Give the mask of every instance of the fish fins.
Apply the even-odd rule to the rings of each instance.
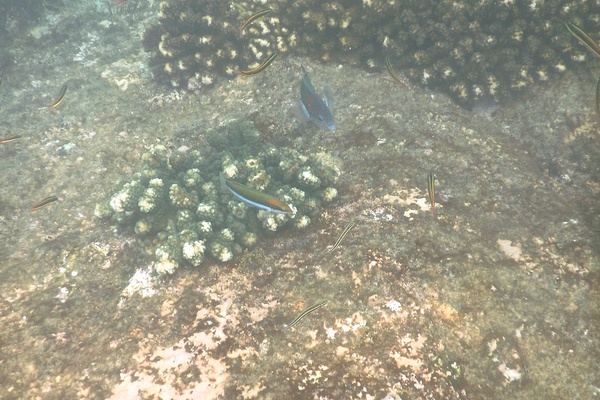
[[[227,186],[226,179],[223,173],[221,172],[220,171],[219,178],[221,187],[221,191],[225,193],[229,193],[230,192],[230,188]]]
[[[323,88],[323,100],[327,107],[332,111],[332,97],[330,91],[329,92],[328,88]]]
[[[299,120],[301,125],[302,125],[311,120],[308,111],[304,105],[301,100],[298,100],[294,102],[294,106],[292,108],[293,113],[297,120]]]

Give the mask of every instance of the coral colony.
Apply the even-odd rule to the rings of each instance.
[[[182,263],[199,266],[207,254],[222,262],[229,262],[244,249],[254,246],[262,233],[279,231],[283,226],[290,225],[300,229],[306,227],[319,212],[322,204],[331,202],[338,194],[332,186],[340,172],[332,157],[323,153],[304,156],[293,150],[277,149],[263,142],[260,133],[248,122],[235,122],[224,128],[217,128],[206,133],[206,137],[213,149],[209,155],[203,157],[198,151],[180,150],[171,155],[163,145],[152,146],[142,157],[143,171],[138,173],[109,199],[96,206],[95,215],[100,218],[110,218],[119,225],[133,228],[137,236],[146,243],[155,256],[154,271],[159,274],[170,274]],[[276,213],[251,206],[222,189],[220,182],[220,173],[227,179],[276,196],[296,211],[292,214]]]
[[[387,56],[397,70],[404,72],[413,83],[447,93],[458,103],[469,108],[478,100],[502,101],[536,83],[546,81],[553,75],[564,71],[569,63],[590,57],[582,46],[578,46],[565,29],[565,20],[574,23],[593,36],[599,31],[600,4],[596,1],[540,0],[469,0],[448,2],[423,0],[412,1],[366,0],[328,1],[313,0],[293,1],[286,0],[270,1],[268,5],[272,11],[259,13],[266,8],[263,0],[231,2],[206,0],[177,0],[160,3],[159,24],[147,29],[144,36],[144,48],[151,53],[151,67],[156,80],[192,90],[212,85],[218,77],[234,77],[237,71],[258,66],[275,53],[303,55],[324,61],[382,70]],[[254,13],[260,15],[240,33],[242,22]]]

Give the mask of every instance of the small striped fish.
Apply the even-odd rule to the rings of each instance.
[[[13,135],[13,136],[2,138],[0,140],[0,144],[4,144],[12,142],[17,140],[21,138],[23,136],[19,135]]]
[[[251,23],[257,19],[262,17],[272,12],[273,11],[271,8],[267,8],[256,12],[246,19],[241,27],[240,32],[240,37],[242,36],[245,28]]]
[[[337,248],[349,232],[355,225],[355,222],[351,222],[346,225],[346,226],[337,240],[334,244],[333,247],[325,252],[327,254],[332,252],[337,249]]]
[[[398,83],[405,87],[407,87],[407,86],[399,77],[394,70],[391,64],[389,57],[385,56],[385,65],[388,72],[391,77]]]
[[[327,300],[324,300],[303,310],[293,321],[286,325],[287,328],[291,328],[295,325],[308,314],[322,307],[327,304]]]
[[[62,87],[57,98],[51,103],[49,107],[52,109],[54,109],[64,100],[68,87],[66,84],[62,86]]]
[[[570,33],[581,43],[589,49],[596,57],[600,58],[600,47],[588,34],[575,24],[567,22],[565,24]],[[597,113],[600,113],[600,77],[597,82],[596,89],[596,109]]]
[[[271,64],[278,54],[279,53],[273,53],[273,54],[266,59],[266,60],[256,67],[252,69],[248,70],[238,70],[239,74],[246,76],[248,76],[256,74],[261,72],[265,69]]]
[[[435,176],[433,172],[434,171],[430,171],[427,178],[427,182],[429,199],[431,204],[431,209],[432,217],[436,218],[435,201]]]
[[[36,211],[48,205],[58,201],[58,198],[55,196],[49,196],[37,203],[32,206],[31,209],[32,211]]]

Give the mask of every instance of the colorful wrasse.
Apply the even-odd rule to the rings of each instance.
[[[0,144],[4,144],[12,142],[17,140],[21,138],[23,136],[19,135],[11,135],[13,136],[2,138],[0,138]]]
[[[58,201],[58,198],[55,196],[50,196],[33,205],[31,209],[32,211],[36,211],[44,207],[57,201]]]
[[[322,307],[327,304],[326,300],[318,303],[309,307],[301,312],[293,321],[286,325],[287,328],[290,328],[297,324],[297,323],[307,315],[312,312]]]
[[[53,109],[54,109],[63,101],[67,91],[67,85],[63,85],[61,89],[57,98],[51,103],[49,107]]]
[[[431,206],[431,212],[433,217],[435,218],[436,214],[435,205],[435,177],[432,171],[430,171],[428,175],[427,180],[428,193]]]
[[[223,189],[228,191],[243,202],[262,209],[276,213],[292,215],[294,213],[290,206],[278,199],[270,195],[261,192],[257,190],[237,182],[226,179],[221,172],[220,177],[221,185]]]
[[[245,20],[240,30],[240,36],[242,36],[245,29],[248,25],[257,19],[262,17],[272,12],[273,11],[271,8],[267,8],[259,11],[253,14]]]
[[[336,125],[331,111],[327,93],[325,90],[323,98],[318,95],[311,82],[307,72],[304,66],[301,66],[302,70],[302,78],[300,87],[301,91],[300,108],[304,118],[311,121],[321,129],[332,131],[336,129]]]

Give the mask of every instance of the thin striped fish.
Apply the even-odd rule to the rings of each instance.
[[[13,136],[2,138],[0,140],[0,144],[4,144],[12,142],[17,140],[21,138],[23,136],[19,135],[11,135]]]
[[[273,53],[272,55],[268,57],[265,61],[256,67],[252,69],[248,70],[239,70],[239,74],[246,76],[248,76],[256,74],[261,72],[264,70],[271,64],[278,54],[279,53]]]
[[[385,65],[388,72],[391,77],[398,83],[405,87],[408,87],[398,76],[392,66],[389,57],[385,56]]]
[[[600,113],[600,77],[597,82],[596,91],[596,110],[599,115]]]
[[[324,300],[303,310],[293,321],[286,325],[287,328],[290,328],[297,324],[297,323],[307,315],[312,312],[315,311],[320,308],[327,304],[327,300]]]
[[[431,204],[431,209],[432,217],[434,217],[434,219],[436,215],[435,204],[435,177],[434,172],[430,171],[427,178],[427,183],[429,199]]]
[[[54,109],[64,100],[68,87],[67,85],[63,85],[61,89],[57,98],[51,103],[49,107],[53,109]]]
[[[257,19],[262,17],[272,12],[273,11],[271,8],[267,8],[256,12],[246,19],[243,24],[240,30],[240,37],[242,36],[245,29],[248,25]]]
[[[567,22],[565,24],[570,33],[581,43],[589,49],[591,53],[600,59],[600,47],[588,34],[575,24]],[[597,82],[596,91],[596,110],[600,115],[600,77]]]
[[[567,21],[565,24],[570,33],[576,38],[592,52],[596,57],[600,58],[600,46],[585,32],[581,28],[574,24]]]
[[[32,211],[36,211],[44,207],[57,201],[58,201],[58,198],[55,196],[50,196],[33,205],[31,209]]]
[[[327,254],[332,252],[337,249],[337,248],[349,232],[355,225],[355,222],[351,222],[346,225],[346,226],[337,240],[334,244],[333,247],[325,252]]]

